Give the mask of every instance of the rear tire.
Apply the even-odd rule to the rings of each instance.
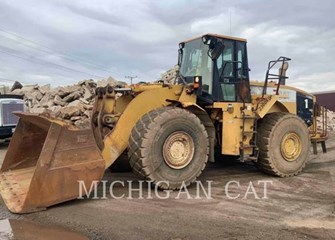
[[[260,151],[258,160],[256,164],[258,168],[267,173],[281,177],[288,177],[296,175],[302,171],[308,159],[310,147],[310,141],[309,132],[307,127],[301,118],[295,115],[287,113],[271,113],[264,117],[259,124],[258,135],[257,137],[258,145]]]
[[[133,128],[129,142],[128,154],[133,171],[137,175],[150,181],[157,185],[163,189],[179,189],[183,183],[187,186],[194,182],[204,169],[208,160],[209,148],[209,142],[207,132],[204,126],[196,115],[184,109],[172,107],[164,107],[152,111],[144,115]]]

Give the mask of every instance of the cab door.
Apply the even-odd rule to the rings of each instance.
[[[220,55],[214,62],[214,89],[216,89],[214,96],[214,100],[218,102],[251,102],[250,92],[249,81],[249,76],[246,47],[246,43],[244,42],[229,40],[224,40],[224,50]]]

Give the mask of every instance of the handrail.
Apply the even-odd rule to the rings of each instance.
[[[265,94],[266,96],[266,93],[268,85],[268,80],[271,79],[278,80],[285,78],[283,79],[287,79],[289,77],[284,77],[283,74],[284,69],[283,67],[285,62],[292,60],[290,58],[281,56],[277,60],[273,60],[268,63],[268,68],[266,72],[265,80],[262,93],[262,97],[263,99]],[[282,63],[281,70],[280,74],[271,74],[270,71],[278,62],[280,62]],[[277,95],[279,94],[280,82],[281,81],[278,81],[277,85],[276,94]],[[274,78],[269,78],[269,76],[271,76]]]

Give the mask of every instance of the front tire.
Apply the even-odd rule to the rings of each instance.
[[[184,184],[187,186],[194,182],[204,169],[208,160],[209,148],[209,143],[207,131],[197,116],[187,110],[175,107],[164,107],[152,111],[144,115],[133,128],[129,142],[128,154],[130,159],[130,164],[135,174],[150,181],[152,181],[162,189],[178,189]]]
[[[308,128],[300,117],[289,113],[270,113],[261,120],[257,138],[259,150],[260,150],[258,160],[256,164],[258,168],[267,173],[281,177],[290,177],[299,174],[305,166],[308,159],[310,147],[310,140]]]

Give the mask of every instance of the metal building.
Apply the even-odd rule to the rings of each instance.
[[[328,109],[332,111],[335,111],[335,90],[331,91],[318,92],[312,93],[316,96],[317,102],[320,104],[318,105],[324,106]]]

